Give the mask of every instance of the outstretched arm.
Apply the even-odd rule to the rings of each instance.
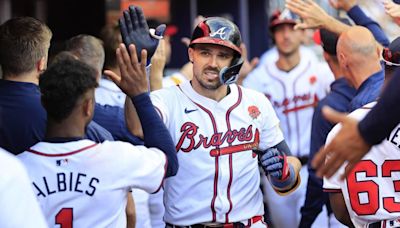
[[[303,22],[296,24],[295,29],[317,28],[324,28],[328,30],[337,34],[340,34],[351,27],[337,20],[328,14],[318,4],[311,0],[290,0],[286,2],[286,7],[293,12],[299,15],[303,20]]]
[[[331,6],[336,9],[338,10],[342,10],[346,11],[349,17],[353,20],[355,24],[365,27],[369,30],[371,31],[375,38],[381,45],[385,47],[389,45],[389,40],[378,23],[367,16],[357,3],[357,0],[329,0]]]
[[[143,130],[145,147],[155,147],[164,152],[167,158],[168,162],[166,177],[175,175],[178,169],[177,157],[175,147],[171,137],[167,129],[154,108],[148,93],[148,82],[146,74],[146,61],[139,62],[136,53],[136,47],[132,44],[129,46],[131,55],[130,57],[124,44],[121,44],[117,51],[117,59],[121,73],[121,78],[112,71],[104,71],[120,88],[120,89],[130,97],[137,111]],[[141,55],[141,59],[147,59],[147,52],[142,50]]]

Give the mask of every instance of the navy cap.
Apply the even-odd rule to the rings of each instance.
[[[321,45],[324,51],[328,53],[328,54],[335,55],[337,54],[336,49],[339,37],[337,34],[332,32],[325,29],[320,29],[316,31],[314,35],[314,39],[315,43]],[[337,20],[338,20],[345,24],[350,25],[350,21],[348,19],[344,18],[337,18]]]
[[[400,37],[398,37],[390,43],[388,47],[383,49],[382,54],[382,58],[386,65],[393,66],[400,66]]]

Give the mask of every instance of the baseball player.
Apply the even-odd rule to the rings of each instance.
[[[206,18],[195,28],[188,51],[190,61],[193,62],[193,79],[185,83],[152,92],[152,100],[169,131],[175,143],[180,168],[176,176],[168,179],[164,184],[165,220],[168,227],[267,227],[262,218],[264,211],[261,192],[259,186],[260,182],[258,164],[259,159],[276,191],[282,194],[286,194],[295,189],[300,180],[298,174],[300,163],[296,158],[284,155],[289,151],[279,127],[279,122],[270,103],[265,96],[255,91],[240,87],[233,83],[236,79],[242,63],[240,47],[241,37],[238,28],[229,20],[218,17]],[[137,15],[130,17],[134,26],[122,25],[121,29],[129,39],[137,28],[145,27],[141,8],[131,7],[130,12]],[[259,157],[253,150],[259,150]]]
[[[36,144],[18,156],[28,169],[35,192],[43,210],[49,226],[58,224],[62,227],[122,227],[126,226],[125,210],[128,191],[133,187],[142,189],[148,192],[156,192],[161,186],[163,179],[176,174],[178,166],[174,145],[167,130],[153,108],[150,98],[146,92],[147,84],[145,69],[145,63],[139,64],[135,55],[132,59],[134,66],[120,65],[121,73],[121,78],[116,81],[119,87],[132,99],[143,125],[145,146],[134,146],[128,143],[107,141],[99,144],[83,138],[86,126],[93,116],[94,108],[94,90],[97,85],[96,78],[96,71],[88,65],[72,58],[66,58],[52,65],[41,77],[39,82],[42,94],[42,102],[47,112],[48,120],[46,137],[44,141]],[[142,58],[147,58],[144,51]]]
[[[301,47],[301,39],[302,31],[293,29],[296,22],[295,17],[287,10],[281,11],[276,11],[270,19],[270,30],[276,45],[276,49],[278,54],[276,59],[271,55],[269,59],[264,58],[264,64],[261,64],[247,76],[243,82],[243,86],[254,89],[264,94],[271,101],[272,105],[275,110],[280,121],[280,125],[291,150],[293,155],[299,158],[303,166],[300,173],[303,180],[308,180],[307,163],[310,145],[311,125],[314,108],[319,100],[323,98],[326,94],[326,84],[333,79],[332,72],[324,65],[320,64],[310,51],[306,52]],[[300,209],[304,202],[307,182],[303,182],[297,191],[288,197],[278,197],[266,181],[264,188],[266,201],[270,208],[271,219],[273,224],[278,227],[297,227],[300,220]],[[326,218],[320,217],[315,222],[321,227],[326,225]]]
[[[25,168],[21,162],[14,156],[0,147],[0,171],[2,174],[0,178],[0,206],[1,204],[0,213],[0,227],[6,228],[23,227],[33,227],[44,228],[48,227],[42,212],[31,187],[29,178]],[[22,215],[24,219],[20,219]]]
[[[400,227],[400,197],[398,193],[399,165],[398,155],[399,149],[398,132],[400,129],[400,125],[397,126],[386,139],[380,144],[372,147],[368,153],[359,161],[344,180],[340,178],[344,173],[347,162],[329,179],[324,178],[324,191],[330,192],[330,201],[336,217],[343,223],[348,226],[363,227]],[[366,115],[375,104],[375,102],[367,105],[362,108],[355,111],[348,116],[360,120]],[[342,125],[337,125],[330,133],[326,142],[330,142],[340,129]]]
[[[48,51],[52,34],[49,28],[43,23],[36,19],[29,17],[12,18],[0,26],[0,62],[3,72],[3,78],[0,82],[0,146],[13,154],[17,154],[21,153],[31,146],[44,138],[46,127],[46,113],[41,104],[40,99],[40,93],[38,85],[38,79],[41,73],[46,69],[47,65]],[[86,136],[91,139],[97,142],[113,139],[112,135],[102,127],[92,120],[87,127]]]

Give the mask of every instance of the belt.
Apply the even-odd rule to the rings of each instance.
[[[368,224],[368,228],[400,228],[400,217],[399,219],[389,220],[378,221],[378,222]]]
[[[168,223],[166,223],[166,227],[169,228],[242,228],[249,227],[253,224],[258,222],[262,220],[262,216],[255,216],[250,219],[248,219],[248,225],[243,224],[242,222],[226,223],[203,223],[185,226],[181,226]]]

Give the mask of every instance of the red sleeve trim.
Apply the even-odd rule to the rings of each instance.
[[[158,192],[160,192],[158,191],[162,188],[165,178],[168,165],[168,160],[165,154],[163,154],[165,158],[165,162],[166,160],[164,167],[164,174],[160,184],[156,191],[155,191],[151,194],[154,194]]]

